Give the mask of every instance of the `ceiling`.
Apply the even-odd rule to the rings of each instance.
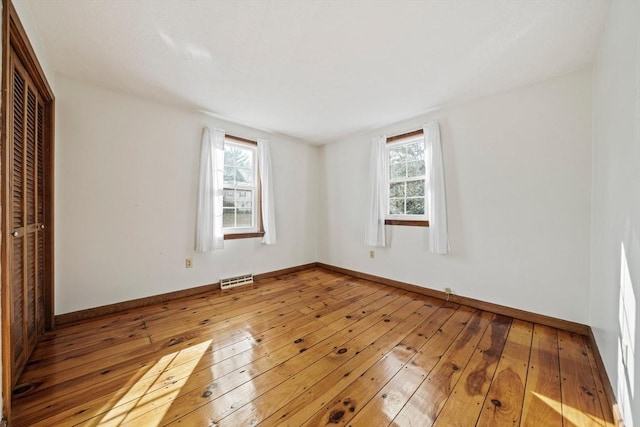
[[[438,107],[481,97],[538,81],[579,68],[594,60],[609,5],[609,0],[552,0],[530,1],[507,0],[347,1],[274,1],[140,0],[118,1],[96,0],[27,0],[53,69],[65,75],[182,107],[205,111],[218,117],[257,128],[296,137],[312,143],[330,142],[357,132],[409,118]]]

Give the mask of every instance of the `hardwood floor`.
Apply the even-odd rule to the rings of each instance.
[[[583,336],[447,302],[322,269],[316,268],[259,282],[255,287],[213,292],[66,326],[46,334],[35,350],[14,392],[13,425],[18,426],[178,426],[295,426],[299,425],[404,426],[596,426],[613,425],[613,416],[607,404],[593,354]]]

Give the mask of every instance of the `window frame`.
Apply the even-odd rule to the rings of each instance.
[[[225,151],[227,144],[243,147],[247,147],[251,148],[254,154],[253,165],[254,185],[245,187],[251,189],[254,193],[252,202],[253,218],[254,225],[251,227],[223,227],[224,240],[230,240],[248,238],[264,237],[264,232],[261,208],[261,202],[262,196],[258,158],[257,141],[226,134],[225,137]],[[223,191],[230,188],[237,189],[242,189],[242,186],[227,187],[223,182]]]
[[[425,213],[422,215],[392,214],[388,213],[390,209],[389,205],[390,199],[389,190],[392,180],[389,175],[390,166],[389,155],[389,150],[395,146],[412,144],[419,141],[425,142],[425,156],[426,154],[426,143],[424,140],[424,133],[422,129],[405,133],[387,138],[386,144],[385,157],[386,170],[385,183],[387,193],[386,198],[387,207],[385,215],[385,225],[413,226],[422,227],[429,227],[428,213],[428,181],[429,179],[428,172],[425,167],[425,175],[416,178],[423,178],[425,182],[425,188],[424,201]],[[402,180],[405,182],[410,179]]]

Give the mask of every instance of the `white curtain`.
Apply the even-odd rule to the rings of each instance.
[[[262,218],[264,231],[264,235],[262,241],[263,244],[271,245],[276,243],[275,209],[274,204],[274,197],[272,171],[271,163],[270,148],[268,140],[262,139],[258,139],[258,162],[262,196],[261,205]]]
[[[224,144],[225,132],[216,128],[212,132],[205,126],[202,137],[197,205],[196,232],[195,250],[199,252],[207,252],[223,248],[224,242],[222,215],[223,180],[224,164]]]
[[[426,167],[429,174],[428,202],[429,236],[429,244],[431,252],[437,254],[445,254],[450,251],[447,227],[447,216],[445,190],[444,170],[439,125],[437,121],[433,121],[423,126],[424,136],[426,147]]]
[[[369,246],[385,246],[385,220],[387,209],[387,192],[386,183],[387,173],[386,150],[386,135],[373,138],[371,146],[370,168],[369,179],[369,201],[367,218],[365,226],[365,244]]]

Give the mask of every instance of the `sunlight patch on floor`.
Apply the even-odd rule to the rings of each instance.
[[[598,417],[591,414],[588,414],[580,410],[538,393],[533,392],[533,395],[562,416],[567,421],[577,426],[609,426],[613,427],[614,424],[608,422]]]
[[[150,412],[156,407],[161,406],[168,401],[175,399],[204,354],[211,345],[212,340],[208,340],[190,348],[163,356],[154,366],[151,371],[160,366],[157,375],[143,378],[133,385],[125,395],[112,407],[110,411],[103,415],[98,425],[103,426],[118,426],[137,415]],[[192,353],[197,350],[198,355],[180,366],[184,376],[174,381],[169,378],[163,379],[163,375],[182,351],[188,351]],[[163,410],[155,412],[152,417],[145,420],[145,425],[158,425],[171,405],[164,405]],[[169,381],[167,385],[147,395],[148,390],[158,381]]]

